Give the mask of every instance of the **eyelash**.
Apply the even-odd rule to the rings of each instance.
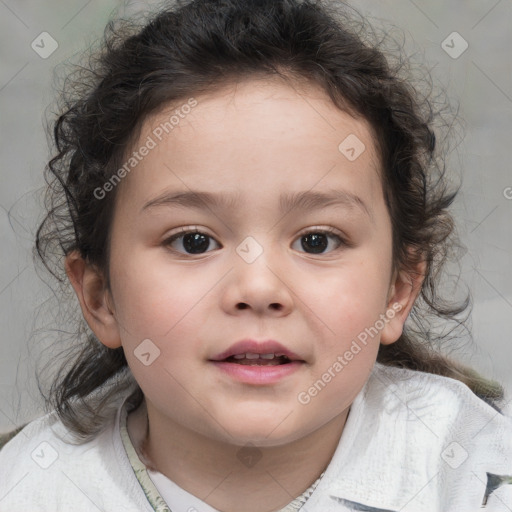
[[[303,238],[303,237],[313,233],[316,234],[325,234],[329,237],[337,239],[337,247],[329,252],[334,252],[340,249],[341,246],[348,247],[353,246],[333,228],[310,228],[298,235],[297,239]],[[162,245],[167,246],[171,245],[176,240],[183,237],[188,234],[201,234],[207,236],[208,238],[215,239],[198,228],[191,229],[181,228],[180,231],[172,235],[164,241]],[[169,250],[185,256],[195,256],[205,254],[210,251],[198,254],[185,253],[171,249]],[[330,253],[316,253],[320,255],[328,254]],[[305,253],[308,254],[315,254],[313,253]]]

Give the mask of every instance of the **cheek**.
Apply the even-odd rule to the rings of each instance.
[[[370,262],[358,257],[358,262],[353,265],[348,265],[336,272],[331,272],[321,279],[316,278],[310,289],[315,290],[311,294],[307,289],[303,289],[301,296],[302,300],[309,306],[334,342],[345,342],[349,341],[367,327],[373,325],[385,307],[387,291],[387,275],[379,262]]]
[[[173,390],[174,395],[181,389],[178,383],[187,381],[198,362],[194,360],[200,350],[200,339],[196,334],[204,319],[204,312],[201,308],[202,302],[208,299],[207,291],[214,287],[215,280],[194,272],[155,263],[149,264],[133,253],[129,260],[125,259],[122,269],[112,274],[112,285],[115,292],[116,317],[121,327],[121,338],[127,361],[135,378],[145,393],[153,397],[161,393],[163,389]],[[144,361],[144,354],[150,354]]]
[[[122,267],[118,266],[112,274],[112,284],[118,322],[125,326],[132,343],[147,338],[154,339],[165,344],[167,339],[175,336],[187,323],[188,317],[193,316],[195,310],[199,310],[201,301],[214,286],[216,281],[215,276],[209,276],[195,272],[192,268],[184,269],[177,266],[166,265],[162,259],[149,261],[133,253],[129,259],[125,257]]]

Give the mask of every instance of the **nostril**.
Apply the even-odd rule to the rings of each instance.
[[[281,304],[277,303],[273,303],[269,306],[273,309],[277,310],[281,310],[283,306]],[[249,306],[245,303],[239,303],[237,306],[238,309],[243,310],[248,308]]]

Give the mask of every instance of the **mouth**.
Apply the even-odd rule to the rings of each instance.
[[[264,354],[248,353],[247,353],[230,356],[220,361],[222,362],[252,366],[273,366],[289,364],[293,361],[284,354],[275,353]]]
[[[290,376],[304,367],[306,361],[283,345],[274,340],[258,341],[247,339],[235,343],[229,348],[208,360],[220,371],[229,378],[244,384],[259,385],[273,385]]]
[[[227,349],[220,353],[210,358],[210,361],[217,362],[223,362],[242,365],[257,366],[273,366],[289,364],[293,362],[305,362],[300,356],[275,340],[257,341],[249,339],[245,339],[237,342]]]
[[[246,385],[261,386],[276,385],[285,378],[289,378],[303,367],[305,362],[301,360],[292,360],[286,356],[277,354],[268,354],[246,353],[227,357],[219,360],[210,360],[214,367],[229,379]]]

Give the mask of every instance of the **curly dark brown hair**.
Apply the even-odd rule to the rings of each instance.
[[[435,111],[431,93],[424,95],[409,73],[408,60],[382,49],[385,42],[356,10],[340,2],[303,0],[197,0],[169,3],[142,23],[126,20],[109,22],[99,49],[91,53],[87,64],[77,67],[77,74],[68,76],[53,131],[56,153],[47,166],[47,213],[37,232],[36,254],[62,286],[68,285],[63,263],[65,256],[76,250],[88,262],[100,268],[109,286],[109,235],[116,194],[115,189],[100,201],[93,192],[104,185],[121,165],[145,118],[164,105],[214,90],[251,75],[280,76],[290,82],[310,80],[326,91],[336,106],[354,116],[365,118],[372,127],[381,159],[383,192],[392,221],[394,269],[412,270],[421,258],[428,264],[421,290],[399,341],[379,348],[377,361],[387,365],[433,373],[462,381],[478,396],[496,408],[503,397],[503,387],[441,353],[451,333],[436,333],[435,324],[438,320],[464,328],[471,302],[470,294],[458,302],[445,300],[438,294],[444,265],[461,247],[449,209],[459,189],[450,190],[445,170],[446,150],[441,150],[439,133],[447,124],[441,109]],[[99,342],[82,320],[73,343],[47,394],[41,389],[47,410],[56,410],[64,424],[81,440],[90,439],[102,426],[105,415],[122,388],[131,389],[129,407],[136,408],[144,397],[128,368],[123,348],[111,349]]]

